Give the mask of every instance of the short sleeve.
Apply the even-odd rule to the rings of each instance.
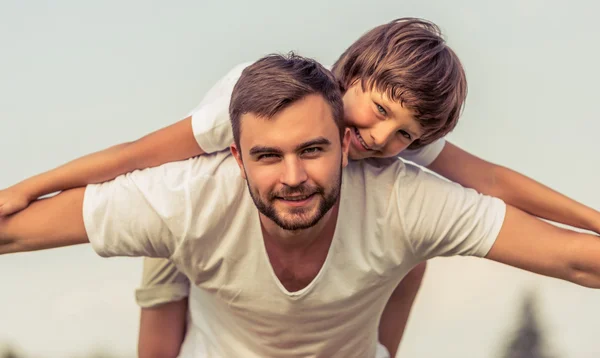
[[[218,152],[128,173],[108,182],[87,186],[83,202],[83,220],[88,237],[92,246],[100,256],[138,256],[172,258],[186,239],[205,237],[205,231],[217,226],[219,222],[207,224],[204,220],[226,214],[245,187],[236,160],[227,152]],[[204,240],[196,240],[195,247],[200,251],[204,250]]]
[[[440,178],[410,165],[406,165],[407,175],[396,183],[396,197],[398,205],[399,220],[404,229],[405,234],[413,250],[415,257],[419,260],[425,260],[438,256],[448,256],[459,255],[484,257],[492,247],[502,226],[507,206],[499,199],[480,194],[474,190],[465,188],[457,184]]]
[[[201,102],[190,114],[192,118],[192,127],[196,141],[202,150],[207,153],[214,153],[228,148],[233,142],[233,137],[229,115],[229,105],[233,89],[242,72],[250,63],[244,63],[235,67],[230,71],[209,90]]]
[[[116,256],[133,256],[170,257],[177,245],[177,239],[162,218],[147,199],[145,194],[140,190],[136,178],[149,169],[142,172],[138,171],[120,176],[111,181],[86,187],[83,204],[83,215],[84,225],[90,242],[95,251],[101,256],[105,257]],[[158,195],[165,195],[165,187],[161,187],[160,179],[155,181],[154,189]]]
[[[421,148],[413,150],[406,150],[402,151],[399,155],[402,159],[408,160],[417,164],[421,166],[426,167],[430,165],[439,155],[443,149],[446,142],[444,138],[441,138]]]
[[[137,303],[140,307],[145,308],[154,307],[166,303],[178,301],[188,296],[190,288],[190,282],[186,276],[180,272],[170,260],[158,258],[144,258],[143,274],[141,286],[136,290],[135,294]]]

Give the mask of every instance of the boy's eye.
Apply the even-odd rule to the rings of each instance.
[[[412,136],[407,132],[403,130],[400,130],[397,132],[409,140],[412,140]]]
[[[384,116],[388,115],[387,114],[386,110],[383,107],[377,103],[375,103],[377,109],[379,113],[383,115]]]

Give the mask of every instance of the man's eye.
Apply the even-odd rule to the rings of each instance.
[[[302,154],[309,154],[309,155],[313,154],[317,154],[321,152],[322,151],[321,148],[317,147],[309,147],[311,148],[307,148],[302,151]]]
[[[412,140],[412,136],[407,132],[403,130],[400,130],[397,132],[409,140]]]
[[[383,115],[384,116],[388,115],[387,114],[386,110],[380,105],[376,103],[375,104],[377,109],[379,113]]]
[[[261,160],[270,159],[276,158],[278,156],[275,154],[270,153],[268,154],[262,154],[257,157],[257,160]]]

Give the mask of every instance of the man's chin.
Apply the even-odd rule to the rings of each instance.
[[[321,218],[318,214],[316,208],[310,208],[313,210],[304,210],[301,212],[296,208],[291,211],[277,211],[276,218],[272,218],[275,223],[279,226],[285,230],[293,231],[307,229],[312,227],[318,223]]]

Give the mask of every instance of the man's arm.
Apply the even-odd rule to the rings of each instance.
[[[226,207],[233,206],[238,196],[244,194],[245,187],[234,159],[227,152],[167,164],[122,175],[111,181],[63,192],[54,197],[38,201],[32,206],[10,216],[0,219],[0,253],[37,250],[89,242],[100,256],[125,256],[170,257],[185,238],[190,235],[199,237],[205,232],[202,217],[206,220],[216,216],[213,206],[206,203],[229,203]]]
[[[139,340],[138,341],[138,356],[141,358],[174,358],[178,356],[182,344],[185,337],[188,302],[187,297],[178,301],[170,302],[155,307],[141,308]]]
[[[88,243],[89,241],[84,225],[82,211],[84,192],[85,188],[78,188],[63,192],[53,197],[36,201],[25,210],[7,217],[0,217],[0,254],[47,249],[57,247]]]
[[[567,280],[583,286],[594,288],[600,288],[600,237],[593,235],[576,232],[554,226],[533,217],[511,206],[507,206],[505,219],[497,238],[486,258],[526,270],[544,275]]]

